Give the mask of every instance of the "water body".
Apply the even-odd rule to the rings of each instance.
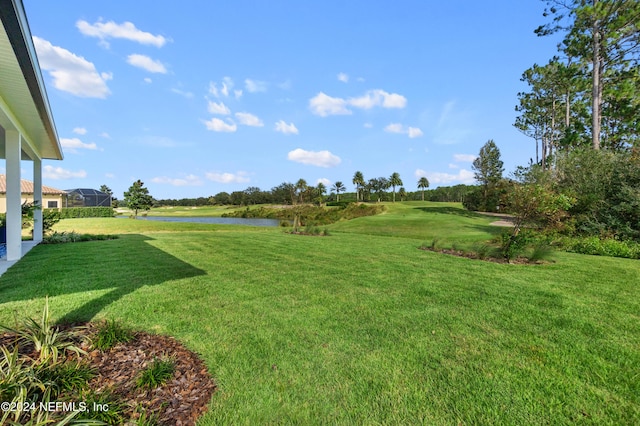
[[[197,223],[218,224],[240,225],[259,226],[264,226],[268,227],[275,226],[279,226],[281,220],[275,219],[249,218],[214,217],[172,217],[150,216],[144,217],[138,216],[138,220],[164,221],[167,222],[180,222]]]

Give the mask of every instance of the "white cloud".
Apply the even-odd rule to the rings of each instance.
[[[212,118],[211,120],[205,122],[207,129],[218,132],[235,132],[237,129],[237,125],[233,121],[229,120],[226,122],[220,119],[216,118]]]
[[[326,186],[325,187],[329,188],[331,184],[331,182],[329,179],[325,178],[320,178],[316,180],[316,186],[318,183],[322,183]]]
[[[284,120],[279,120],[279,121],[275,123],[275,130],[284,134],[298,134],[299,132],[296,126],[292,123],[287,124]]]
[[[346,73],[342,73],[342,72],[337,75],[337,79],[342,82],[347,83],[348,83],[349,79],[349,77]]]
[[[217,103],[210,101],[209,101],[208,105],[208,109],[209,113],[213,114],[222,115],[229,115],[231,111],[230,110],[223,102]]]
[[[373,128],[373,124],[369,122],[366,123],[365,124],[364,122],[363,127],[368,128]]]
[[[72,152],[77,152],[76,149],[83,149],[96,150],[98,146],[94,143],[83,143],[80,139],[76,138],[61,138],[60,141],[62,148],[68,149]]]
[[[329,96],[322,92],[321,92],[309,100],[309,107],[313,114],[325,117],[331,115],[349,115],[353,112],[346,107],[347,101],[341,98],[336,98]]]
[[[152,79],[148,77],[145,77],[143,80],[145,83],[150,84],[152,83]]]
[[[248,173],[241,171],[235,173],[231,173],[209,172],[205,174],[207,179],[215,182],[222,183],[246,183],[251,180],[247,177]]]
[[[110,93],[105,81],[112,79],[112,75],[108,73],[98,73],[93,63],[88,61],[82,57],[78,56],[63,48],[57,46],[53,46],[50,42],[35,36],[33,38],[35,47],[37,51],[40,67],[48,72],[53,79],[53,85],[58,89],[80,97],[101,98],[106,98]]]
[[[349,98],[348,103],[355,107],[365,109],[370,109],[377,106],[380,106],[384,108],[403,108],[406,106],[407,100],[404,96],[398,94],[392,93],[391,94],[381,89],[367,91],[363,96],[356,98]]]
[[[386,126],[384,130],[389,133],[406,134],[411,138],[415,138],[423,136],[423,132],[418,128],[413,127],[409,127],[405,128],[402,124],[398,123],[392,123]]]
[[[385,127],[384,131],[391,133],[403,134],[405,131],[403,125],[399,123],[392,123]]]
[[[176,88],[172,88],[171,90],[172,92],[184,97],[188,99],[192,99],[194,96],[192,92],[184,91],[180,89]]]
[[[427,172],[421,169],[417,169],[415,172],[415,177],[418,178],[423,177],[427,177],[430,183],[435,185],[442,184],[473,184],[476,182],[474,177],[474,173],[465,169],[460,169],[457,174],[444,173],[440,172]]]
[[[320,151],[308,151],[298,148],[288,153],[288,159],[292,161],[304,164],[327,168],[336,166],[341,163],[341,159],[337,156],[326,150]]]
[[[105,177],[112,179],[116,177],[115,174],[111,173],[105,173]]]
[[[77,127],[73,129],[73,133],[81,135],[85,135],[87,132],[86,128],[78,127]]]
[[[363,96],[346,99],[336,97],[332,97],[321,92],[309,100],[309,107],[314,114],[324,117],[330,115],[348,115],[353,113],[347,106],[363,109],[370,109],[375,107],[390,108],[405,108],[407,100],[404,96],[379,89],[367,91]]]
[[[209,93],[217,98],[224,97],[228,97],[230,92],[233,88],[234,84],[233,80],[226,75],[218,88],[218,83],[214,82],[210,82],[209,87]],[[235,90],[234,93],[237,99],[242,95],[242,91]]]
[[[421,129],[412,127],[409,127],[408,130],[408,134],[409,138],[415,138],[423,136],[424,133],[423,133]]]
[[[256,116],[252,114],[244,112],[239,112],[234,114],[239,123],[240,124],[253,127],[263,127],[264,125],[263,121]]]
[[[461,167],[459,166],[458,165],[453,163],[449,163],[448,166],[451,169],[458,169]]]
[[[124,39],[147,45],[153,45],[157,47],[161,47],[167,42],[166,38],[160,35],[155,35],[137,29],[133,23],[129,22],[118,24],[113,21],[103,22],[98,22],[91,24],[83,20],[78,20],[76,26],[81,33],[87,36],[96,37],[106,44],[106,40],[112,38],[117,38]]]
[[[150,180],[154,183],[161,184],[168,184],[174,186],[201,186],[203,183],[201,179],[195,175],[190,174],[182,178],[170,178],[165,176],[155,177]]]
[[[473,162],[477,157],[477,155],[469,154],[454,154],[453,159],[454,157],[454,161],[459,162]]]
[[[249,79],[245,79],[245,88],[248,92],[252,93],[261,92],[266,92],[268,84],[266,82],[262,81],[255,80]]]
[[[103,132],[99,135],[104,138],[109,139],[111,138],[109,134],[107,132]]]
[[[152,73],[157,73],[166,74],[167,72],[166,68],[160,61],[154,60],[146,55],[136,54],[132,54],[128,56],[127,61],[130,65],[140,68],[144,69]]]
[[[73,171],[67,170],[60,167],[54,167],[49,165],[43,166],[43,178],[55,180],[60,180],[78,178],[84,178],[88,175],[85,170]]]

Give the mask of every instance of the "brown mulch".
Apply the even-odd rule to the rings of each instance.
[[[158,425],[173,425],[180,426],[195,425],[196,421],[206,410],[216,386],[201,359],[193,352],[185,348],[182,344],[172,337],[136,332],[134,339],[127,343],[121,343],[106,351],[91,350],[88,343],[84,342],[80,345],[89,355],[81,357],[98,373],[89,383],[89,388],[98,392],[108,391],[125,405],[124,417],[137,419],[142,407],[147,414],[153,413],[158,420]],[[169,357],[175,361],[175,371],[172,378],[163,385],[155,389],[136,388],[136,380],[140,372],[156,358]],[[96,332],[96,324],[88,323],[81,329],[82,333],[89,337]],[[7,333],[0,335],[0,344],[12,346],[13,336]]]

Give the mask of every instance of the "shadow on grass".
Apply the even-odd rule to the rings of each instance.
[[[94,299],[89,294],[84,304],[65,315],[59,322],[73,322],[88,321],[110,304],[144,286],[158,285],[169,281],[207,274],[203,271],[150,244],[153,238],[146,236],[134,234],[132,235],[121,235],[118,239],[112,240],[37,246],[0,278],[0,303],[88,292],[110,290]]]

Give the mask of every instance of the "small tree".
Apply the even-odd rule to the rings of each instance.
[[[134,211],[134,217],[137,218],[138,212],[140,210],[148,211],[152,207],[153,199],[149,193],[148,189],[144,187],[144,183],[140,180],[136,180],[133,184],[124,194],[124,200],[128,208]]]
[[[497,205],[497,194],[495,194],[498,184],[502,178],[502,174],[504,170],[503,163],[500,159],[500,151],[493,140],[489,140],[481,149],[478,156],[473,162],[472,166],[475,178],[482,186],[482,209],[489,211],[494,211]]]

